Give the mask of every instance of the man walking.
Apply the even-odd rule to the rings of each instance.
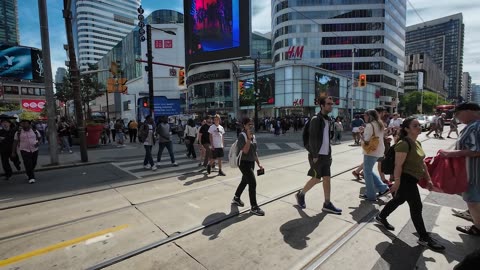
[[[328,212],[336,214],[341,214],[343,210],[336,208],[330,200],[331,186],[331,172],[330,168],[332,163],[332,159],[330,141],[330,124],[331,118],[327,115],[332,111],[334,103],[332,98],[323,96],[319,100],[321,112],[311,119],[309,129],[308,143],[306,146],[309,153],[308,158],[311,167],[307,175],[312,177],[306,184],[303,189],[296,194],[297,203],[302,208],[306,208],[305,199],[305,194],[323,179],[323,185],[325,201],[322,210]]]
[[[209,129],[212,124],[212,122],[210,116],[207,116],[205,120],[206,120],[206,123],[202,125],[199,131],[200,144],[201,144],[205,152],[205,155],[203,165],[205,168],[206,166],[207,170],[210,162],[210,159],[212,159],[212,154],[210,142],[210,138]]]
[[[169,153],[172,166],[177,167],[178,165],[175,161],[175,159],[173,149],[173,145],[171,137],[171,129],[169,124],[168,123],[168,119],[165,115],[160,119],[160,123],[157,127],[156,132],[157,136],[158,134],[159,146],[157,158],[157,167],[160,166],[161,158],[164,148],[166,147]]]
[[[61,151],[62,153],[64,149],[68,151],[69,153],[73,153],[73,151],[71,149],[69,140],[70,134],[70,128],[67,122],[66,121],[65,117],[63,117],[62,116],[61,121],[58,126],[58,134],[60,138],[62,146],[61,147]]]
[[[12,149],[15,135],[16,131],[12,127],[11,122],[7,119],[2,119],[1,122],[2,128],[0,131],[0,151],[2,164],[5,174],[5,180],[9,180],[13,173],[11,168],[10,161],[11,160],[15,166],[17,170],[21,169],[20,165],[20,161],[18,156],[12,157]]]
[[[151,170],[156,172],[157,168],[154,163],[152,155],[152,149],[155,144],[155,137],[154,135],[155,131],[155,127],[154,122],[152,116],[148,115],[150,116],[147,116],[144,123],[140,128],[139,137],[139,142],[143,142],[145,150],[144,167],[146,169],[151,169]]]
[[[222,171],[222,160],[224,156],[224,136],[225,132],[224,128],[220,124],[220,115],[216,114],[214,118],[214,125],[211,125],[208,131],[210,138],[211,145],[211,149],[213,154],[213,158],[211,159],[210,163],[207,167],[207,173],[210,174],[212,165],[214,165],[215,159],[217,160],[219,167],[219,171],[218,176],[223,176],[227,175]]]
[[[23,119],[20,123],[21,127],[15,134],[12,152],[12,156],[13,158],[17,157],[17,153],[16,149],[19,148],[23,161],[27,175],[29,180],[28,183],[32,184],[36,182],[34,172],[37,163],[39,142],[41,138],[41,136],[38,131],[32,130],[30,120]]]

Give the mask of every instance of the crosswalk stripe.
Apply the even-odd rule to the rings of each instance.
[[[269,150],[281,150],[281,147],[274,143],[265,143],[265,144]]]
[[[304,149],[304,147],[299,145],[300,144],[294,143],[286,143],[289,147],[295,149],[300,149],[298,150],[303,149]]]

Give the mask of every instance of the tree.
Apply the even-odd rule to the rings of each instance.
[[[419,113],[418,107],[421,103],[421,92],[415,91],[406,94],[400,98],[400,102],[402,107],[404,107],[404,112],[408,115]],[[438,98],[436,93],[429,92],[424,90],[423,95],[423,114],[430,114],[434,112],[436,105],[449,104],[445,102],[443,98],[439,97]],[[438,100],[438,104],[437,103],[437,98]]]

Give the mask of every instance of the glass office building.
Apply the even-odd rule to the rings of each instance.
[[[418,24],[407,27],[406,38],[406,55],[421,53],[427,53],[444,72],[448,77],[447,87],[448,97],[452,99],[457,98],[461,94],[463,61],[464,33],[463,15],[461,13]]]
[[[17,0],[2,0],[0,3],[0,44],[17,45],[19,44],[18,17],[18,9]]]
[[[88,69],[87,64],[95,64],[108,52],[129,33],[134,29],[138,14],[136,9],[140,6],[141,0],[118,0],[102,1],[98,0],[84,1],[77,0],[72,2],[71,7],[73,18],[73,26],[76,54],[79,64],[79,69],[83,71]]]
[[[273,59],[277,67],[293,62],[309,64],[351,76],[352,66],[352,51],[356,48],[354,63],[355,77],[362,73],[367,75],[367,82],[372,82],[381,87],[382,95],[394,96],[397,89],[397,82],[402,83],[405,61],[406,0],[274,0],[272,3]],[[288,53],[292,46],[304,46],[302,59],[291,60]]]

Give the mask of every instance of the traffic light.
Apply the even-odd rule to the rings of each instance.
[[[359,79],[359,87],[362,88],[366,87],[367,83],[367,78],[366,74],[360,74]]]
[[[144,98],[143,101],[143,106],[144,108],[148,108],[149,107],[148,98]]]
[[[317,98],[314,99],[314,104],[317,105],[319,105],[319,99]]]
[[[178,73],[178,85],[180,86],[184,86],[185,84],[185,73],[184,69],[180,69]]]
[[[340,99],[338,98],[334,98],[334,101],[335,105],[339,105],[340,103]]]

